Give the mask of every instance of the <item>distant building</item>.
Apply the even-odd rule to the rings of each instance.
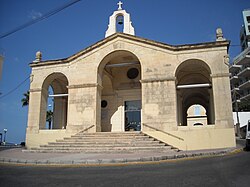
[[[243,11],[243,15],[244,25],[242,27],[240,34],[240,39],[242,51],[243,51],[250,46],[250,9],[246,10]]]
[[[249,110],[250,100],[250,9],[248,10],[244,10],[243,12],[243,16],[244,24],[242,27],[240,34],[240,39],[242,52],[237,56],[233,59],[233,63],[230,67],[230,71],[231,75],[230,80],[231,86],[232,100],[235,112],[236,111]]]
[[[235,128],[236,135],[242,138],[245,138],[246,136],[246,127],[248,123],[248,120],[250,120],[250,112],[240,112],[238,113],[239,119],[239,125],[236,125]],[[233,112],[234,124],[238,123],[237,122],[237,113],[235,112]]]

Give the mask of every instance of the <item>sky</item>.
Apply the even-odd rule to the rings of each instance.
[[[0,39],[0,52],[4,57],[2,76],[0,80],[0,134],[4,128],[8,129],[6,136],[7,142],[18,143],[25,141],[25,134],[27,123],[28,107],[22,107],[21,99],[23,98],[23,93],[30,89],[28,80],[12,93],[4,97],[3,96],[11,90],[15,88],[30,75],[31,71],[29,65],[35,58],[35,54],[39,49],[43,55],[43,60],[58,59],[65,58],[72,55],[104,38],[105,32],[107,30],[109,17],[118,8],[117,4],[119,0],[81,0],[81,1],[52,16],[26,28],[4,38]],[[250,0],[142,0],[123,0],[123,7],[131,16],[132,24],[135,29],[135,35],[141,37],[173,45],[189,44],[215,41],[215,34],[216,28],[221,27],[225,38],[231,41],[229,52],[231,59],[240,53],[239,38],[240,29],[243,23],[242,10],[250,8]],[[0,35],[10,31],[24,24],[40,17],[48,12],[64,5],[73,0],[0,0]]]

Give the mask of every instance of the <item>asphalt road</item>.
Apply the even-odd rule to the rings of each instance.
[[[75,186],[79,187],[82,186],[109,186],[107,187],[116,186],[144,186],[142,187],[151,186],[211,186],[215,187],[226,186],[224,187],[237,186],[242,187],[249,186],[250,180],[250,152],[243,152],[231,155],[209,158],[204,158],[200,159],[179,161],[156,164],[146,165],[114,166],[98,167],[51,167],[40,166],[42,167],[0,165],[0,187],[11,186],[37,186],[35,187],[44,186],[68,186],[66,187]]]

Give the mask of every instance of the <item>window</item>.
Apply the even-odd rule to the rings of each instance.
[[[201,110],[200,106],[195,106],[194,109],[194,115],[196,116],[200,116],[201,114]]]
[[[106,108],[108,104],[106,100],[102,100],[101,102],[101,106],[102,108]]]
[[[135,79],[139,74],[139,72],[137,68],[130,68],[127,73],[127,77],[130,79]]]
[[[250,16],[247,16],[246,18],[248,23],[250,23]]]

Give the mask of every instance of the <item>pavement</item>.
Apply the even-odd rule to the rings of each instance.
[[[159,152],[161,153],[150,151],[145,152],[125,153],[116,153],[112,154],[108,153],[99,154],[73,153],[33,153],[22,150],[26,149],[22,147],[12,147],[8,148],[1,146],[0,149],[0,164],[17,164],[40,165],[85,165],[89,166],[94,165],[109,165],[137,163],[144,163],[168,160],[188,158],[203,157],[222,155],[238,152],[243,150],[245,146],[245,140],[243,139],[236,138],[236,142],[237,146],[233,148],[216,149],[192,151],[182,151],[174,152],[176,151],[166,152]]]

